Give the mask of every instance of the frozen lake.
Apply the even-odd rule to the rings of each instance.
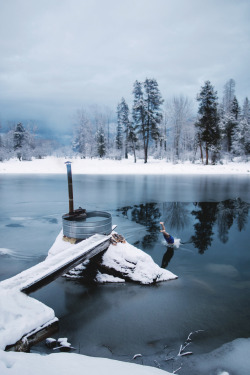
[[[178,280],[151,286],[141,286],[130,283],[119,285],[86,285],[61,278],[32,295],[52,307],[60,321],[60,331],[56,337],[67,337],[77,351],[83,354],[128,360],[138,353],[143,354],[143,363],[155,365],[154,360],[167,370],[172,370],[172,364],[163,360],[169,355],[174,355],[191,331],[204,330],[194,335],[189,349],[195,354],[205,353],[239,337],[249,337],[250,297],[250,258],[249,235],[250,177],[233,176],[95,176],[73,175],[75,209],[80,206],[89,210],[102,210],[110,212],[113,217],[113,223],[118,225],[117,232],[125,236],[128,241],[151,255],[156,263],[178,275]],[[1,208],[0,221],[1,234],[0,257],[0,281],[43,260],[61,228],[61,216],[68,211],[68,198],[66,176],[27,176],[1,176],[0,193]],[[182,245],[173,251],[167,248],[159,231],[159,221],[164,221],[167,229],[175,238],[181,238]],[[37,350],[47,351],[41,344]],[[183,358],[183,362],[188,362],[190,358]],[[185,365],[181,373],[185,374]]]

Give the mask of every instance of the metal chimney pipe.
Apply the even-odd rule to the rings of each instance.
[[[73,187],[72,178],[71,163],[72,162],[68,161],[65,163],[67,167],[68,188],[69,202],[69,214],[72,215],[74,214],[74,210],[73,193]]]

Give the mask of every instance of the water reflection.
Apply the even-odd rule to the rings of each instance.
[[[138,205],[131,206],[126,206],[118,209],[122,214],[133,221],[142,225],[146,227],[147,234],[143,237],[142,241],[142,245],[145,249],[151,247],[153,243],[157,240],[159,232],[159,219],[161,216],[160,210],[157,203],[147,203]]]
[[[198,249],[199,253],[203,254],[206,249],[211,246],[213,235],[214,235],[213,228],[216,221],[218,203],[212,202],[202,202],[193,204],[198,208],[190,213],[195,216],[196,222],[194,225],[194,230],[195,234],[190,237],[195,247]]]
[[[174,250],[173,246],[168,246],[167,249],[168,250],[164,253],[161,265],[162,268],[167,268],[168,265],[170,261],[174,254]]]
[[[247,223],[250,204],[238,198],[236,199],[230,199],[219,202],[197,202],[191,203],[181,202],[149,203],[131,206],[122,207],[117,210],[123,216],[130,220],[146,227],[147,234],[141,240],[141,246],[146,249],[151,247],[158,239],[160,228],[159,223],[160,219],[165,222],[170,231],[174,231],[181,238],[183,231],[191,225],[190,234],[188,242],[193,244],[201,255],[211,246],[215,233],[215,229],[217,229],[218,237],[222,243],[226,243],[229,237],[228,232],[235,222],[238,231],[242,231],[245,227]],[[162,261],[162,266],[166,267],[173,255],[172,250],[168,249]]]
[[[189,217],[188,203],[182,202],[170,202],[166,203],[163,203],[162,212],[161,216],[163,217],[163,221],[168,223],[168,226],[179,231],[180,230],[184,229],[188,224],[190,220]]]

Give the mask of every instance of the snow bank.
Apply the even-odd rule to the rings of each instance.
[[[8,289],[0,287],[0,297],[1,301],[0,314],[0,349],[4,350],[7,345],[14,344],[24,335],[42,326],[46,323],[52,322],[55,318],[54,312],[51,308],[17,290]]]
[[[53,375],[57,374],[64,375],[74,374],[109,375],[126,375],[130,374],[137,375],[170,375],[170,373],[156,368],[144,366],[136,364],[121,362],[114,360],[90,357],[73,353],[60,353],[47,355],[7,352],[0,351],[0,371],[1,375],[45,375]]]
[[[168,163],[164,160],[157,160],[149,158],[148,163],[145,164],[143,160],[139,160],[135,164],[132,158],[121,160],[83,159],[78,158],[74,159],[70,158],[73,164],[72,167],[74,174],[134,174],[138,175],[149,174],[206,174],[250,174],[250,162],[224,162],[224,164],[214,165],[209,165],[195,164],[188,162],[177,164]],[[0,173],[34,174],[66,174],[65,162],[69,159],[65,158],[48,157],[43,159],[34,159],[31,161],[20,161],[16,159],[0,162]]]
[[[242,339],[237,339],[229,343],[225,344],[221,347],[207,354],[199,355],[189,359],[188,367],[190,371],[188,372],[191,374],[205,374],[227,375],[225,374],[233,375],[231,374],[250,375],[250,338]]]
[[[170,373],[157,368],[144,366],[132,363],[121,362],[114,360],[90,357],[73,353],[60,353],[45,355],[10,352],[4,352],[0,350],[0,371],[1,375],[18,375],[22,374],[29,375],[45,375],[43,374],[51,375],[58,374],[63,375],[84,373],[94,375],[125,375],[129,374],[138,375],[169,375]],[[209,374],[222,375],[230,375],[234,374],[249,375],[250,363],[250,338],[246,339],[238,339],[226,344],[210,353],[196,356],[183,363],[181,373],[185,369],[185,373],[209,375]]]

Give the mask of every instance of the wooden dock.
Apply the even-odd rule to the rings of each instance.
[[[108,236],[96,234],[79,243],[69,247],[56,255],[47,257],[44,261],[22,272],[11,278],[1,282],[2,286],[8,285],[8,288],[18,288],[21,292],[29,293],[34,291],[49,283],[66,272],[84,261],[93,257],[109,247],[111,235]]]
[[[27,283],[22,287],[21,291],[26,293],[30,293],[46,285],[57,278],[76,266],[85,261],[90,259],[100,253],[108,249],[110,242],[110,236],[106,236],[97,234],[79,243],[57,255],[53,256],[53,263],[56,262],[55,266],[50,267],[49,264],[51,260],[48,257],[44,262],[45,270],[47,267],[47,271],[38,273],[36,279],[29,282],[27,279]]]

